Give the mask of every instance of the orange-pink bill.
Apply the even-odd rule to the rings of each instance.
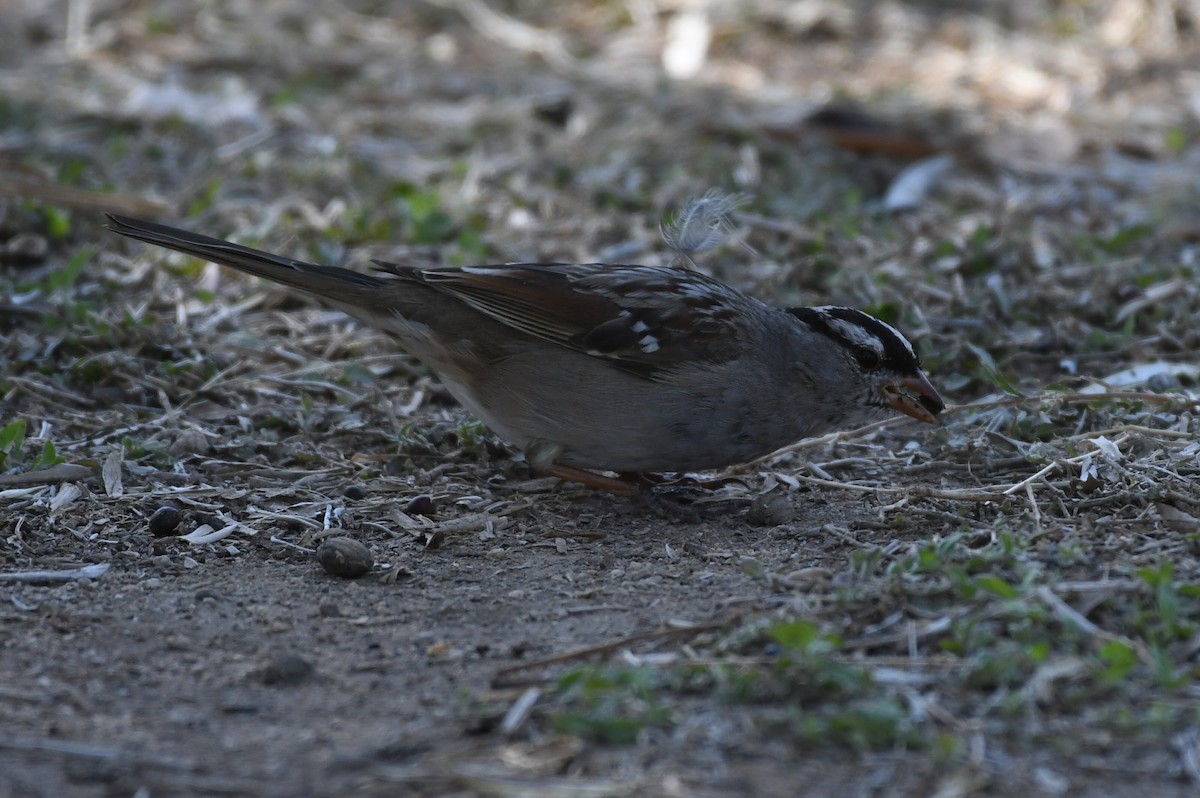
[[[896,383],[885,386],[884,391],[887,402],[901,413],[927,423],[936,423],[936,417],[945,407],[943,400],[924,374],[918,372],[918,376],[905,378]]]

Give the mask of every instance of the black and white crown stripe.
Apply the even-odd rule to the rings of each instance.
[[[905,373],[912,372],[920,368],[919,357],[908,340],[893,326],[854,308],[831,306],[803,308],[792,308],[787,311],[815,330],[846,345],[860,362],[871,368],[882,367]]]

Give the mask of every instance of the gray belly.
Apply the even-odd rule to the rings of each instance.
[[[466,406],[498,434],[524,450],[554,451],[557,462],[578,467],[614,471],[670,471],[711,469],[749,461],[813,433],[812,423],[788,413],[789,401],[762,401],[762,381],[733,363],[719,379],[700,372],[678,374],[669,384],[650,381],[612,368],[603,362],[573,353],[547,358],[544,352],[535,357],[520,355],[489,366],[483,374],[475,375],[473,397],[459,396]],[[449,386],[456,395],[468,393],[459,386]]]

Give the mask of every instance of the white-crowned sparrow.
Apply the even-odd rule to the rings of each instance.
[[[532,467],[553,475],[627,493],[631,484],[583,469],[624,473],[707,470],[752,460],[803,438],[880,419],[893,409],[931,424],[944,406],[909,342],[893,327],[857,310],[841,307],[773,308],[700,272],[670,267],[591,264],[514,264],[460,268],[420,268],[376,261],[380,276],[306,263],[150,222],[109,214],[112,231],[288,285],[398,337],[404,349],[436,371],[452,395],[496,433],[522,449]]]

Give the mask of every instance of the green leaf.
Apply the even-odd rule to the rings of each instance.
[[[378,381],[375,373],[366,367],[356,363],[349,363],[343,367],[342,377],[349,384],[370,384]]]
[[[975,584],[981,589],[987,592],[1005,599],[1015,599],[1019,597],[1018,591],[1002,579],[995,576],[984,575],[979,576],[974,579]]]
[[[816,625],[803,619],[774,625],[768,631],[768,636],[781,647],[790,651],[807,651],[820,638],[820,632]]]
[[[965,346],[975,355],[983,378],[994,387],[1010,395],[1020,397],[1024,395],[1008,377],[1002,373],[991,354],[969,342],[964,342]]]
[[[1165,143],[1171,152],[1176,154],[1180,154],[1187,148],[1188,142],[1188,135],[1186,131],[1178,127],[1174,127],[1167,130],[1164,137]]]
[[[1099,658],[1105,667],[1100,676],[1101,681],[1112,684],[1123,680],[1137,664],[1136,652],[1128,645],[1119,641],[1110,641],[1102,646],[1099,652]]]
[[[1154,234],[1155,230],[1150,224],[1135,224],[1120,230],[1106,241],[1101,241],[1101,246],[1109,252],[1117,252],[1142,239]]]
[[[1159,686],[1168,689],[1175,689],[1181,687],[1187,680],[1181,677],[1168,650],[1155,644],[1150,649],[1150,654],[1154,667],[1155,676]]]
[[[70,231],[70,211],[53,206],[44,206],[43,211],[46,222],[48,236],[53,239],[61,239],[66,238]]]
[[[95,251],[95,247],[84,246],[69,259],[63,268],[51,273],[46,279],[47,285],[51,292],[63,291],[70,288],[89,263]]]
[[[609,716],[587,713],[570,712],[557,715],[554,720],[555,728],[560,732],[607,744],[616,745],[630,744],[636,741],[638,734],[647,724],[639,719],[616,716]]]
[[[1151,589],[1156,589],[1165,581],[1170,581],[1173,571],[1172,563],[1164,562],[1159,568],[1142,568],[1135,571],[1138,577],[1142,579]]]
[[[45,441],[41,452],[32,465],[32,470],[39,470],[46,469],[58,464],[65,462],[65,459],[57,455],[56,448],[52,442],[48,440]]]
[[[743,571],[746,575],[760,581],[766,579],[766,571],[761,562],[751,557],[743,557],[740,564]]]
[[[212,205],[216,197],[221,186],[221,182],[219,178],[213,176],[197,196],[193,198],[188,207],[187,216],[197,216],[209,209]]]
[[[23,460],[24,455],[23,449],[26,429],[26,423],[24,419],[18,419],[0,429],[0,470]]]

